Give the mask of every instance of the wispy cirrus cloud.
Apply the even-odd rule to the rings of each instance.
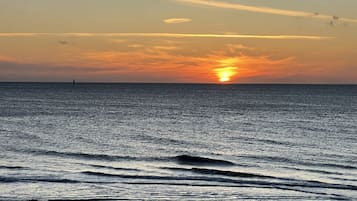
[[[163,50],[168,51],[180,49],[178,47],[174,46],[164,46],[158,45],[160,46],[155,46],[152,48],[159,50]]]
[[[190,22],[193,20],[189,18],[168,18],[170,19],[165,19],[164,22],[168,24],[172,24],[185,23]]]
[[[331,39],[332,37],[312,35],[259,35],[237,34],[210,34],[202,33],[204,34],[194,33],[82,33],[84,32],[78,33],[79,32],[75,33],[0,33],[0,37],[155,37],[178,38],[232,38],[255,39],[272,39],[279,40],[283,39],[298,40],[296,39],[305,40],[318,40]]]
[[[140,48],[144,47],[144,45],[140,44],[129,44],[128,47],[131,48]]]
[[[231,3],[219,1],[203,0],[177,0],[175,1],[191,4],[201,5],[220,8],[228,9],[232,9],[253,12],[271,14],[278,15],[296,17],[307,17],[326,20],[340,21],[345,22],[357,23],[357,19],[347,18],[324,14],[322,14],[315,12],[298,11],[294,10],[280,9],[268,7],[250,6],[237,3]]]

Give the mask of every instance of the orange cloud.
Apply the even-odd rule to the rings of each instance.
[[[182,23],[191,22],[192,20],[193,19],[185,18],[168,18],[170,19],[165,19],[164,22],[168,24],[175,24]]]
[[[128,47],[133,48],[141,48],[145,46],[141,44],[140,44],[129,44]]]
[[[245,41],[244,44],[237,43],[219,44],[207,50],[202,51],[202,46],[195,45],[184,40],[162,42],[162,40],[139,41],[145,46],[141,48],[128,48],[128,44],[136,44],[136,40],[127,39],[122,43],[116,44],[108,43],[114,48],[93,48],[88,45],[80,47],[80,44],[66,47],[51,46],[47,49],[42,48],[30,49],[20,55],[9,57],[5,55],[0,56],[0,78],[7,79],[16,76],[24,78],[28,77],[45,79],[52,78],[67,80],[74,79],[92,81],[135,82],[179,82],[202,83],[216,83],[220,80],[225,81],[229,80],[233,83],[248,82],[273,82],[295,80],[295,76],[305,81],[309,78],[316,80],[322,80],[328,77],[332,80],[334,75],[348,79],[355,78],[354,68],[349,74],[346,70],[339,72],[339,67],[345,67],[351,63],[333,63],[333,61],[344,61],[340,59],[329,59],[319,60],[314,57],[309,60],[305,58],[297,58],[269,53],[263,48],[248,46]],[[95,44],[101,43],[103,38],[88,38]],[[104,38],[104,43],[108,42],[108,38]],[[6,54],[11,56],[11,51]]]
[[[291,65],[293,58],[273,59],[267,56],[251,56],[239,54],[236,56],[227,56],[218,52],[206,55],[202,55],[192,56],[182,55],[178,52],[171,52],[171,48],[158,48],[154,46],[143,51],[135,50],[127,52],[113,51],[91,51],[79,53],[83,59],[85,66],[101,66],[104,68],[108,67],[112,69],[112,73],[116,73],[120,74],[124,73],[140,75],[147,75],[154,74],[166,78],[171,78],[173,82],[206,82],[215,83],[219,81],[230,81],[237,82],[248,77],[260,75],[271,75],[278,76],[286,71],[281,71],[284,67]]]
[[[2,65],[0,72],[4,76],[11,72],[10,67],[18,69],[12,71],[24,76],[35,77],[37,71],[37,75],[43,77],[47,76],[68,77],[74,77],[92,80],[111,81],[119,81],[128,82],[132,81],[155,82],[166,82],[217,83],[220,78],[229,79],[233,82],[239,82],[242,78],[264,73],[268,71],[267,69],[276,67],[280,61],[278,62],[266,56],[250,56],[243,52],[250,51],[251,47],[237,44],[235,45],[228,45],[221,47],[221,51],[209,51],[205,53],[201,51],[195,53],[195,48],[185,47],[184,44],[164,43],[144,43],[141,48],[126,48],[131,41],[127,41],[122,45],[124,49],[116,50],[99,50],[91,49],[87,47],[81,48],[77,46],[62,48],[53,47],[55,52],[49,53],[45,61],[43,58],[44,52],[32,52],[30,57],[22,57],[20,62],[9,61],[14,65]],[[253,54],[260,54],[257,50]],[[0,57],[3,61],[5,61],[5,57]],[[230,54],[226,54],[228,50]]]

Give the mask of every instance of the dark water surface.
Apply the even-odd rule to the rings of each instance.
[[[28,199],[51,200],[116,200],[120,199],[179,200],[357,200],[357,86],[327,85],[205,85],[171,84],[78,84],[74,86],[70,84],[0,83],[0,200],[24,200]]]

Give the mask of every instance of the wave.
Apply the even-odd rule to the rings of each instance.
[[[223,170],[212,169],[196,168],[184,168],[166,167],[162,167],[161,169],[173,170],[178,171],[185,171],[202,174],[211,175],[215,175],[233,177],[252,178],[260,178],[279,179],[276,177],[263,175],[250,173],[240,172],[229,171]]]
[[[340,184],[334,184],[315,181],[299,180],[286,182],[277,182],[258,180],[242,180],[226,178],[218,177],[193,176],[169,176],[147,175],[135,175],[119,174],[115,174],[100,172],[86,171],[80,172],[86,175],[107,177],[129,179],[149,180],[172,181],[196,181],[217,182],[244,185],[265,186],[279,188],[287,188],[285,187],[292,188],[298,187],[309,188],[321,188],[345,190],[357,190],[357,186]]]
[[[9,183],[18,182],[19,180],[15,178],[8,177],[4,177],[0,176],[0,183]]]
[[[253,159],[264,161],[273,162],[279,162],[284,163],[297,164],[306,166],[325,167],[333,168],[348,169],[357,169],[357,166],[347,165],[343,164],[327,163],[313,162],[301,161],[283,157],[271,156],[264,156],[250,155],[246,155],[244,156],[240,156],[238,157]]]
[[[350,201],[351,199],[347,197],[341,195],[335,194],[331,194],[322,192],[318,192],[300,189],[294,188],[285,187],[271,186],[262,186],[246,185],[240,184],[242,185],[232,184],[234,185],[224,184],[225,185],[219,184],[210,184],[192,183],[172,182],[174,183],[164,182],[123,182],[124,184],[141,185],[155,185],[176,186],[201,187],[213,187],[217,188],[218,187],[229,188],[246,187],[250,187],[268,189],[277,189],[291,191],[299,192],[304,193],[320,195],[322,197],[313,196],[313,200],[346,200]],[[278,199],[275,195],[271,200],[302,200],[300,199],[307,200],[311,200],[311,196],[306,196],[305,199],[301,196],[279,196],[279,198]],[[263,200],[269,199],[270,200],[268,197],[264,197]]]
[[[302,164],[307,165],[313,166],[324,167],[336,168],[345,169],[357,169],[357,166],[347,165],[338,164],[324,163],[316,163],[302,162]]]
[[[35,178],[25,178],[7,177],[0,177],[0,183],[6,183],[23,182],[41,182],[58,183],[81,183],[80,181],[67,179],[49,178],[33,177]]]
[[[62,152],[50,150],[21,150],[21,152],[37,155],[42,155],[62,157],[68,157],[89,160],[115,161],[148,161],[175,162],[179,164],[185,165],[200,166],[231,166],[240,165],[226,160],[208,158],[204,157],[187,155],[180,155],[172,157],[144,157],[112,155],[104,154],[83,153],[79,152]],[[245,156],[240,156],[238,157],[253,159],[262,161],[277,162],[296,164],[307,166],[322,167],[336,168],[343,169],[357,169],[357,167],[355,166],[343,164],[326,163],[312,162],[300,161],[292,159],[282,157],[270,156],[266,156],[249,155]],[[305,170],[307,171],[323,173],[330,174],[340,174],[338,173],[333,173],[328,171],[320,170]],[[0,168],[6,168],[1,166],[0,166]],[[19,166],[14,168],[20,168]]]
[[[302,171],[316,173],[326,174],[333,175],[344,175],[343,173],[337,172],[328,171],[324,170],[308,169],[304,168],[288,167],[284,167],[284,168],[293,170]]]
[[[165,169],[169,170],[178,171],[190,172],[195,173],[207,175],[222,176],[231,177],[250,178],[269,179],[287,181],[297,182],[302,183],[300,182],[313,183],[320,183],[317,181],[312,181],[293,179],[294,178],[278,177],[273,176],[258,174],[242,172],[231,171],[214,169],[198,168],[187,168],[167,167],[161,167],[161,169]]]
[[[203,165],[220,165],[229,166],[236,165],[232,162],[223,160],[207,158],[203,157],[192,156],[188,155],[181,155],[174,157],[179,164],[192,165],[198,165],[196,166]]]
[[[102,165],[88,164],[89,166],[97,168],[102,168],[116,170],[131,171],[136,171],[136,172],[140,171],[139,169],[131,168],[124,168],[118,167],[108,166]]]
[[[116,201],[119,199],[117,198],[109,198],[103,197],[105,198],[91,198],[75,199],[71,198],[55,199],[50,199],[47,201],[112,201],[112,200]]]
[[[12,169],[16,170],[21,169],[28,169],[26,167],[18,166],[0,166],[0,169]]]
[[[94,154],[75,152],[62,152],[47,150],[26,150],[24,152],[36,155],[45,155],[49,156],[66,157],[77,158],[81,159],[94,160],[116,161],[121,160],[140,160],[140,158],[128,156],[109,155],[105,154]]]
[[[251,143],[252,144],[258,142],[258,143],[274,145],[280,145],[292,147],[293,146],[298,147],[296,146],[301,146],[303,145],[292,142],[286,141],[281,141],[273,139],[267,139],[251,137],[235,136],[231,136],[233,137],[229,137],[233,140],[239,141],[243,141],[247,143]]]
[[[189,180],[194,181],[198,181],[217,182],[222,182],[235,183],[235,180],[224,178],[218,178],[198,176],[168,176],[148,175],[135,175],[119,174],[115,174],[100,172],[87,171],[83,171],[82,174],[94,176],[112,177],[116,177],[126,179],[136,179],[153,180],[157,180],[176,181],[189,181]]]
[[[203,147],[204,145],[200,143],[196,142],[186,141],[188,140],[170,138],[162,136],[143,135],[139,135],[135,137],[137,138],[135,139],[145,142],[159,144],[168,144],[171,146],[182,146],[184,145],[189,147],[192,146],[199,147]]]
[[[89,181],[84,181],[68,179],[57,178],[45,177],[6,177],[0,176],[0,183],[8,183],[27,182],[37,182],[56,183],[64,183],[68,184],[85,183],[114,183],[112,182],[107,182]]]
[[[90,160],[94,160],[117,161],[157,161],[176,162],[180,164],[189,165],[201,166],[206,165],[219,165],[228,166],[237,165],[234,163],[226,160],[214,159],[202,157],[186,155],[180,155],[172,157],[144,157],[122,156],[116,155],[98,154],[94,154],[75,152],[63,152],[48,150],[26,150],[22,152],[38,155],[54,156],[61,157],[67,157],[83,159]]]
[[[337,180],[344,181],[357,182],[357,179],[347,178],[343,178],[333,177],[329,177],[329,178]]]

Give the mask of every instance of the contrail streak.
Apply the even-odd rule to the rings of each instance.
[[[84,33],[80,33],[74,32],[76,33],[0,33],[0,37],[59,37],[158,37],[181,38],[228,38],[263,39],[297,39],[316,40],[331,39],[331,37],[320,36],[304,35],[254,35],[232,34],[204,34],[182,33]]]
[[[245,11],[261,13],[280,15],[284,16],[299,17],[308,17],[327,20],[337,20],[345,22],[357,23],[357,19],[345,18],[341,18],[337,16],[322,14],[310,12],[279,9],[267,7],[248,6],[246,5],[234,3],[230,3],[217,1],[199,0],[177,0],[175,1],[182,2],[192,4],[203,5],[213,7],[229,9],[241,10]]]

